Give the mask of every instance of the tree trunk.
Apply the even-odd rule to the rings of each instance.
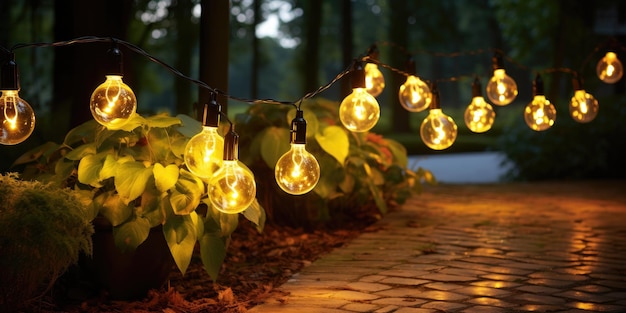
[[[399,88],[406,80],[405,76],[395,73],[391,73],[386,87],[390,92],[387,93],[387,102],[391,111],[392,119],[392,131],[395,133],[407,133],[411,131],[410,126],[410,114],[399,104],[398,93]],[[389,30],[389,35],[390,41],[395,43],[402,47],[408,47],[408,9],[405,1],[399,1],[390,6],[391,22]],[[391,64],[394,68],[407,70],[405,68],[406,57],[402,55],[397,51],[390,51]]]
[[[319,77],[319,63],[320,32],[322,15],[322,1],[309,1],[308,4],[306,30],[306,41],[304,67],[305,71],[304,84],[304,93],[315,91],[319,86],[320,82]]]
[[[176,43],[176,68],[183,73],[188,75],[191,69],[191,62],[194,44],[192,44],[191,38],[195,38],[197,31],[196,26],[191,22],[193,3],[189,0],[180,0],[176,2],[174,9],[177,29]],[[192,114],[193,111],[191,90],[190,82],[182,78],[176,77],[174,84],[176,99],[176,113],[185,114]]]
[[[212,87],[226,93],[228,92],[228,74],[229,28],[230,6],[228,0],[201,0],[201,6],[202,12],[200,26],[200,67],[199,74],[200,80]],[[210,100],[210,91],[204,88],[199,88],[199,105],[197,107],[197,117],[202,116],[203,108],[203,104]],[[222,111],[227,114],[228,100],[225,96],[218,96],[218,101],[222,106]]]

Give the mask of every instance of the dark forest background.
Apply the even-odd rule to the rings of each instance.
[[[133,43],[188,76],[199,79],[238,98],[293,101],[327,83],[376,42],[380,50],[380,61],[402,70],[408,53],[416,59],[418,76],[439,81],[443,110],[450,111],[459,126],[459,138],[452,149],[437,153],[494,150],[503,151],[521,167],[516,176],[525,179],[595,177],[626,177],[623,163],[626,140],[622,139],[626,131],[620,122],[625,115],[624,79],[614,85],[602,84],[595,76],[595,64],[604,54],[604,45],[613,38],[626,47],[626,3],[618,0],[587,1],[583,0],[344,0],[336,1],[276,0],[92,0],[88,1],[4,0],[0,2],[0,45],[9,49],[19,43],[54,42],[85,36],[115,37]],[[91,118],[88,106],[90,94],[104,79],[101,64],[108,46],[104,44],[79,44],[63,47],[22,48],[15,51],[16,61],[20,68],[21,96],[34,107],[38,124],[31,138],[17,146],[0,146],[0,170],[6,171],[17,156],[47,141],[60,142],[69,129]],[[159,112],[196,116],[196,103],[206,102],[206,91],[149,60],[122,48],[124,55],[125,82],[136,92],[139,104],[138,112],[144,115]],[[600,114],[594,122],[582,125],[571,121],[566,107],[572,94],[571,76],[557,71],[544,76],[547,97],[557,104],[558,117],[554,129],[541,133],[533,132],[524,125],[521,110],[532,98],[532,82],[535,72],[550,68],[570,68],[580,72],[585,80],[585,88],[600,100]],[[471,99],[471,82],[477,74],[485,84],[491,74],[491,57],[495,48],[505,50],[507,73],[517,81],[520,95],[512,105],[495,108],[498,115],[493,130],[485,134],[470,134],[463,125],[462,112]],[[406,113],[398,103],[397,90],[406,78],[383,68],[387,86],[378,99],[382,108],[381,123],[373,130],[399,140],[414,154],[430,153],[419,140],[419,124],[427,113]],[[349,79],[342,79],[319,96],[338,102],[349,92]],[[267,20],[278,21],[276,37],[257,37],[255,30]],[[246,109],[247,102],[220,99],[230,116]],[[623,48],[618,54],[626,61]]]

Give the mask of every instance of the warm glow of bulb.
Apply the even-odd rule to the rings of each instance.
[[[239,213],[247,209],[253,202],[256,196],[256,184],[252,172],[242,163],[235,160],[223,160],[222,166],[216,171],[208,183],[208,196],[213,207],[224,213],[231,214]]]
[[[427,84],[417,77],[413,75],[409,75],[404,84],[400,86],[398,94],[401,105],[407,110],[411,112],[419,112],[423,111],[429,107],[432,100],[432,95],[430,89]]]
[[[424,143],[430,148],[434,150],[442,150],[451,146],[457,138],[457,126],[451,117],[443,113],[441,109],[431,109],[428,116],[423,121],[420,128],[420,136]]]
[[[312,190],[316,185],[320,177],[320,168],[317,159],[305,149],[305,144],[299,144],[291,143],[291,149],[280,157],[275,166],[275,177],[277,182],[281,189],[288,193],[295,195],[302,195]]]
[[[105,82],[98,86],[91,95],[90,109],[95,120],[102,125],[110,129],[118,129],[128,122],[129,118],[136,112],[137,107],[137,103],[135,95],[128,85],[123,82],[121,75],[107,75]]]
[[[489,81],[486,87],[486,92],[489,100],[493,103],[497,105],[502,106],[506,105],[514,101],[518,93],[518,91],[516,83],[511,77],[507,75],[504,69],[496,69],[493,76]]]
[[[367,92],[374,97],[376,97],[381,94],[385,86],[385,82],[384,77],[376,64],[372,63],[367,63],[364,68],[365,74],[365,79]]]
[[[524,118],[527,125],[532,129],[536,131],[541,131],[545,130],[549,128],[554,124],[556,117],[556,110],[554,106],[550,101],[546,99],[544,95],[535,95],[533,99],[526,107],[524,111]]]
[[[472,132],[478,133],[482,133],[488,131],[492,126],[494,122],[495,118],[495,113],[491,105],[485,101],[483,97],[474,97],[471,102],[468,106],[465,111],[464,118],[466,125]]]
[[[224,139],[217,133],[217,127],[204,126],[201,132],[194,136],[187,142],[184,153],[184,159],[188,169],[198,177],[206,179],[211,177],[220,167],[223,159],[224,143]]]
[[[35,115],[33,109],[28,103],[19,97],[17,90],[2,90],[0,98],[0,144],[7,145],[13,145],[18,144],[26,140],[33,132],[35,125]]]
[[[599,61],[596,68],[596,72],[599,79],[606,83],[611,84],[615,83],[621,79],[623,75],[623,67],[621,62],[617,57],[616,53],[612,52],[607,52],[605,56]]]
[[[569,109],[571,117],[576,121],[582,123],[587,123],[593,120],[597,115],[599,109],[599,105],[597,100],[590,94],[583,90],[576,90],[570,102]]]
[[[369,130],[375,126],[380,116],[380,108],[376,99],[367,92],[365,88],[354,88],[352,93],[344,98],[339,107],[339,117],[344,126],[349,130],[355,132],[364,132]]]

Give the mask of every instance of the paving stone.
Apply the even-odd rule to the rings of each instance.
[[[525,286],[518,287],[517,290],[538,294],[553,294],[562,291],[562,289],[559,289],[550,287],[535,285],[523,285]]]
[[[613,298],[602,295],[589,293],[584,292],[575,290],[569,290],[564,292],[553,294],[557,296],[563,297],[582,302],[604,303],[610,301],[615,299]]]
[[[527,304],[517,308],[515,309],[519,311],[538,312],[561,312],[559,311],[563,309],[561,306],[550,305],[540,304]]]
[[[486,280],[482,281],[472,282],[471,285],[486,287],[495,288],[511,288],[516,287],[521,285],[522,284],[508,281],[499,281]]]
[[[601,312],[624,312],[624,307],[619,305],[607,304],[603,304],[583,302],[573,302],[566,305],[573,308],[580,309],[588,311]]]
[[[318,313],[322,312],[327,313],[350,313],[350,311],[342,310],[341,309],[325,308],[321,311],[319,306],[315,306],[298,304],[291,304],[284,304],[260,305],[252,308],[246,312],[250,313],[271,312],[296,313]]]
[[[509,312],[505,309],[496,307],[484,306],[472,306],[461,311],[459,312],[468,313],[504,313]]]
[[[463,287],[463,285],[441,282],[432,282],[434,283],[429,283],[424,285],[424,287],[430,288],[432,289],[448,291],[458,289]]]
[[[451,292],[434,290],[422,290],[407,288],[396,288],[392,289],[383,291],[381,291],[374,294],[381,297],[411,297],[427,299],[435,300],[450,301],[455,301],[462,300],[467,298],[467,296]]]
[[[483,296],[496,297],[501,298],[507,295],[511,294],[511,292],[503,289],[475,286],[464,287],[459,289],[455,289],[454,292],[468,295],[473,296]]]
[[[418,308],[401,308],[394,312],[395,313],[433,313],[437,311],[437,310],[432,309]]]
[[[510,303],[503,300],[494,298],[486,297],[477,297],[479,298],[474,298],[469,300],[468,303],[478,304],[482,306],[488,306],[497,307],[508,308],[516,306],[516,304]]]
[[[433,301],[422,305],[421,308],[435,309],[438,310],[446,312],[457,310],[467,307],[467,305],[465,304],[446,301]]]
[[[390,289],[392,287],[388,285],[379,283],[357,282],[351,282],[353,283],[348,283],[347,286],[352,289],[358,291],[369,292],[373,292]]]
[[[548,279],[530,279],[526,281],[526,283],[535,285],[550,286],[548,287],[562,288],[569,287],[575,285],[575,282],[571,281],[562,280]]]
[[[395,277],[388,277],[390,278],[385,278],[379,281],[381,283],[393,285],[401,285],[416,286],[431,282],[429,280],[425,280],[409,278]]]
[[[541,295],[525,293],[521,294],[515,295],[514,300],[518,301],[522,300],[528,303],[535,304],[556,305],[560,304],[565,303],[565,299],[560,298],[546,295]]]
[[[417,298],[409,297],[388,297],[384,298],[379,298],[370,302],[374,304],[385,305],[393,305],[399,307],[410,307],[423,304],[427,302],[427,300]]]
[[[417,276],[417,277],[433,281],[450,282],[466,282],[473,281],[477,280],[477,277],[468,276],[454,275],[443,274],[435,273],[428,273],[421,275]]]
[[[374,311],[372,312],[375,313],[389,313],[394,312],[400,307],[393,305],[388,305]]]
[[[528,277],[516,275],[495,274],[489,274],[487,275],[483,275],[480,277],[487,279],[498,281],[521,282],[526,281]]]
[[[590,284],[589,285],[585,285],[579,286],[574,287],[575,290],[578,290],[591,293],[604,293],[609,291],[612,290],[608,288],[603,286]],[[623,297],[626,298],[626,295]]]
[[[353,312],[371,312],[376,310],[380,308],[379,306],[371,304],[363,303],[349,303],[342,307],[341,308],[341,309]]]

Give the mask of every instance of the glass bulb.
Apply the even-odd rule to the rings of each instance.
[[[598,62],[596,69],[597,75],[599,79],[606,83],[611,84],[615,83],[621,79],[623,75],[623,67],[621,62],[617,57],[616,53],[612,52],[607,52],[605,56]]]
[[[444,114],[440,108],[435,109],[430,109],[429,114],[422,123],[420,129],[420,136],[424,143],[430,148],[436,150],[442,150],[451,146],[454,142],[457,136],[457,126],[452,118]]]
[[[344,98],[339,109],[339,117],[345,127],[349,130],[355,132],[364,132],[369,130],[375,126],[380,116],[380,108],[378,103],[374,97],[367,92],[365,88],[354,88],[352,93]]]
[[[381,94],[385,86],[385,82],[384,77],[376,64],[372,63],[367,63],[364,68],[365,72],[365,80],[367,92],[374,97],[376,97]]]
[[[590,94],[583,90],[576,90],[570,102],[569,110],[572,118],[576,121],[582,123],[587,123],[591,121],[595,118],[597,114],[599,109],[599,105],[597,100]]]
[[[281,189],[288,193],[295,195],[302,195],[312,190],[316,185],[320,177],[320,168],[318,162],[314,156],[305,149],[305,144],[301,144],[291,143],[291,149],[280,157],[275,166],[275,177],[277,182]]]
[[[478,133],[482,133],[488,131],[492,126],[494,122],[495,118],[495,113],[491,105],[485,101],[483,97],[477,97],[473,97],[471,102],[466,109],[464,116],[465,122],[468,128],[473,132]]]
[[[224,143],[224,139],[217,133],[217,127],[204,126],[201,132],[191,138],[186,145],[184,155],[184,160],[189,170],[198,177],[205,178],[210,178],[220,167],[223,159]]]
[[[488,83],[486,87],[486,92],[489,100],[493,103],[497,105],[503,106],[508,104],[512,102],[517,97],[518,91],[516,83],[511,77],[507,75],[504,69],[494,69],[494,74]]]
[[[239,213],[247,209],[253,202],[256,196],[256,184],[252,172],[242,163],[237,160],[223,160],[222,166],[216,171],[208,183],[208,196],[213,207],[224,213],[231,214]]]
[[[0,97],[0,119],[1,123],[0,134],[0,144],[7,145],[13,145],[18,144],[26,140],[33,132],[35,125],[35,115],[31,106],[19,96],[17,90],[1,90],[2,93]]]
[[[550,101],[545,98],[545,95],[535,95],[533,99],[526,107],[524,111],[524,117],[525,121],[530,128],[536,131],[541,131],[545,130],[549,128],[554,124],[556,117],[556,110],[554,106]]]
[[[401,105],[407,110],[411,112],[419,112],[423,111],[429,107],[432,100],[432,95],[430,89],[427,84],[417,77],[413,75],[409,75],[404,84],[400,86],[398,95]]]
[[[137,103],[135,95],[128,85],[123,82],[121,75],[107,75],[105,82],[98,86],[91,95],[90,109],[95,120],[102,125],[110,129],[118,129],[128,122],[129,118],[136,112],[137,107]]]

